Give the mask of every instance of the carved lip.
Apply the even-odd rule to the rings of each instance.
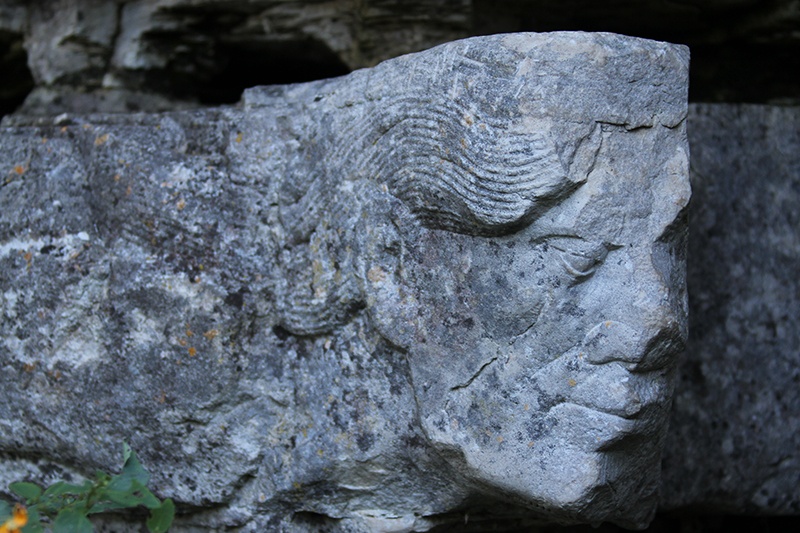
[[[589,379],[583,386],[579,385],[570,401],[577,404],[601,413],[627,420],[647,420],[652,418],[656,411],[661,411],[667,398],[667,393],[663,386],[666,382],[654,384],[653,380],[662,379],[659,374],[648,375],[629,371],[620,366],[621,373],[625,375],[605,385]]]

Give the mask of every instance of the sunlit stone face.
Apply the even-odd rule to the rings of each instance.
[[[684,210],[689,198],[686,151],[677,142],[653,163],[652,153],[669,141],[670,130],[658,126],[634,134],[618,126],[601,125],[599,148],[592,168],[584,182],[527,226],[505,236],[479,237],[410,225],[400,228],[402,251],[395,253],[404,301],[395,303],[396,319],[384,332],[406,346],[422,426],[433,446],[483,490],[499,491],[536,510],[590,519],[614,516],[620,524],[643,524],[654,501],[661,444],[671,398],[674,364],[686,338],[686,307],[684,284]]]

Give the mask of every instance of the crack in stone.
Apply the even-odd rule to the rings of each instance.
[[[449,389],[452,391],[465,388],[469,386],[487,367],[498,359],[498,356],[493,356],[490,360],[483,364],[473,376],[468,380],[464,383],[455,385]]]

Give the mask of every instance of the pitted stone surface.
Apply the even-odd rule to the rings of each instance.
[[[676,357],[686,337],[685,210],[690,195],[685,127],[688,53],[684,47],[608,34],[557,33],[495,36],[455,42],[329,81],[252,89],[240,107],[155,115],[62,116],[55,119],[6,118],[0,137],[4,176],[0,197],[0,385],[6,393],[0,406],[1,485],[25,471],[35,478],[115,466],[121,441],[128,441],[151,471],[157,492],[180,502],[180,527],[306,530],[424,530],[436,524],[493,517],[573,523],[608,521],[642,527],[652,516]]]

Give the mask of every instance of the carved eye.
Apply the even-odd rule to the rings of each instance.
[[[609,250],[608,246],[602,243],[584,241],[580,239],[558,239],[557,242],[550,242],[550,246],[559,251],[559,256],[563,266],[568,273],[576,278],[585,278],[592,275],[596,269],[605,259]]]

